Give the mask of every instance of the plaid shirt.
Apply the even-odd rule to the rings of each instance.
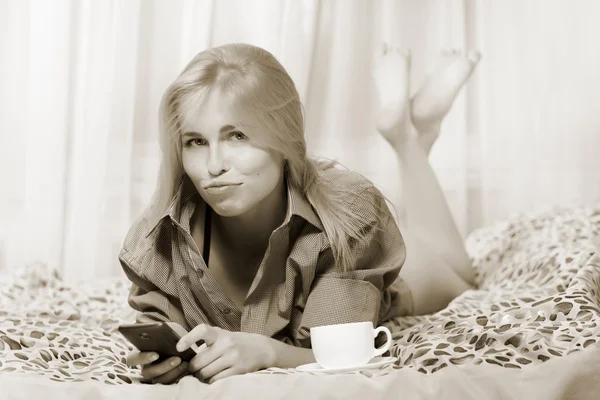
[[[302,194],[288,185],[288,207],[284,223],[271,234],[268,248],[245,300],[243,309],[239,309],[226,295],[207,267],[190,233],[190,220],[198,203],[201,199],[193,186],[182,184],[171,205],[156,226],[149,227],[145,213],[134,223],[126,237],[118,259],[132,284],[128,302],[138,313],[137,321],[174,321],[189,330],[202,322],[229,330],[263,334],[296,346],[310,347],[310,328],[322,325],[366,321],[371,321],[376,325],[395,316],[411,314],[412,310],[412,297],[409,289],[398,275],[406,257],[404,241],[382,195],[369,181],[357,174],[332,168],[326,174],[340,174],[335,179],[344,179],[354,194],[348,195],[348,206],[365,216],[370,222],[361,230],[367,234],[366,242],[355,245],[352,250],[354,269],[345,273],[335,265],[328,239],[318,216]],[[369,202],[361,201],[361,192],[371,196],[386,215],[384,229],[373,229],[375,212]]]

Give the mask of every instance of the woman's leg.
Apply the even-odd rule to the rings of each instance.
[[[421,314],[436,311],[446,306],[450,300],[473,285],[474,275],[463,241],[454,221],[440,185],[428,161],[426,151],[419,142],[420,138],[418,132],[412,131],[409,91],[410,56],[398,50],[390,49],[377,58],[375,70],[375,79],[380,96],[381,112],[377,128],[390,143],[398,154],[402,184],[402,201],[404,219],[400,223],[400,229],[405,239],[407,248],[407,259],[401,273],[412,291],[415,302],[415,314]],[[418,97],[420,90],[414,98],[423,103],[427,98]],[[435,125],[435,121],[429,121],[428,129]],[[429,93],[436,93],[431,88]]]
[[[412,136],[404,141],[402,148],[397,150],[399,156],[400,174],[402,182],[402,204],[405,209],[404,222],[400,227],[407,249],[407,257],[400,275],[405,279],[413,294],[415,306],[415,314],[419,315],[434,312],[446,307],[451,300],[466,290],[473,287],[474,275],[469,257],[464,246],[464,242],[457,229],[436,177],[428,162],[427,157],[416,137]]]

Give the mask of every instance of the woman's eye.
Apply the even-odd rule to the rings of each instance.
[[[243,140],[247,138],[242,132],[236,131],[231,133],[231,137],[235,138],[237,140]]]
[[[204,139],[196,138],[195,139],[191,139],[189,140],[185,143],[188,147],[193,145],[194,146],[202,146],[206,144],[206,142]]]

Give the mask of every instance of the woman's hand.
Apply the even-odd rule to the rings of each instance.
[[[177,350],[181,352],[200,340],[204,340],[205,344],[199,346],[197,354],[189,363],[188,371],[200,380],[210,383],[226,377],[253,372],[273,366],[275,358],[275,351],[271,343],[271,339],[263,335],[240,332],[232,332],[216,327],[212,327],[205,324],[200,324],[187,334],[181,338],[177,345]]]
[[[128,366],[140,365],[142,368],[142,376],[144,380],[150,383],[158,383],[165,384],[176,383],[184,376],[188,374],[188,363],[185,362],[181,363],[181,359],[178,357],[172,357],[160,362],[160,363],[153,364],[151,363],[159,358],[158,354],[154,352],[140,352],[137,350],[133,350],[127,357],[126,362]]]

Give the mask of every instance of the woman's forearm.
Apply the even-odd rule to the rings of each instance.
[[[292,346],[275,339],[268,337],[264,337],[267,341],[267,346],[270,350],[270,354],[266,361],[267,365],[266,368],[274,367],[285,368],[294,368],[300,365],[316,362],[311,349]]]

